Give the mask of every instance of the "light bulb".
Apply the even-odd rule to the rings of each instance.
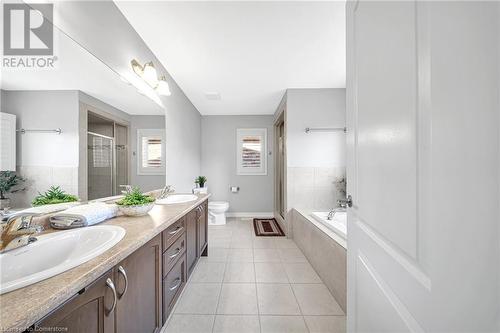
[[[131,65],[133,70],[137,75],[141,76],[143,72],[143,67],[141,66],[137,60],[134,59],[131,61]]]
[[[172,95],[171,94],[171,93],[168,82],[163,78],[161,78],[158,83],[158,85],[156,88],[157,91],[159,95],[168,96]]]
[[[152,62],[148,62],[150,63],[145,64],[142,76],[145,81],[152,87],[155,88],[158,84],[158,79],[156,70]]]

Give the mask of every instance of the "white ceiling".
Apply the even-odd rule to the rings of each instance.
[[[247,114],[274,114],[286,88],[345,88],[345,1],[331,2],[223,2],[115,1],[119,8],[197,108],[204,115]],[[205,93],[220,92],[221,100],[208,100]]]
[[[55,63],[55,69],[39,70],[27,70],[2,68],[0,88],[7,90],[79,90],[115,107],[120,110],[132,115],[164,115],[164,109],[144,95],[138,93],[137,89],[123,81],[119,75],[56,28],[55,31],[56,48],[55,53],[58,59]],[[1,110],[7,112],[9,110]]]

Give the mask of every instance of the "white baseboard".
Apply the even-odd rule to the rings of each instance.
[[[274,217],[274,213],[272,212],[228,212],[230,213],[226,213],[226,217],[233,218],[270,218]]]

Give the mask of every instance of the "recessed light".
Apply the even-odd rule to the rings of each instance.
[[[221,100],[221,94],[218,92],[206,92],[205,95],[208,100]]]

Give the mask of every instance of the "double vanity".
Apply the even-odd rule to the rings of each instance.
[[[0,300],[0,331],[22,331],[33,327],[42,330],[63,328],[70,332],[158,332],[166,321],[199,257],[207,255],[208,238],[207,207],[208,195],[200,194],[188,201],[180,195],[175,195],[165,205],[156,205],[147,215],[139,217],[119,216],[93,227],[53,232],[41,237],[39,241],[2,256],[2,270],[8,267],[18,267],[10,271],[2,271],[2,289]],[[25,278],[30,275],[38,278],[37,282]],[[42,277],[33,273],[41,271],[48,275]],[[50,277],[49,273],[56,275],[59,268],[63,273]],[[63,265],[74,265],[69,270]],[[52,265],[52,271],[45,269]]]

